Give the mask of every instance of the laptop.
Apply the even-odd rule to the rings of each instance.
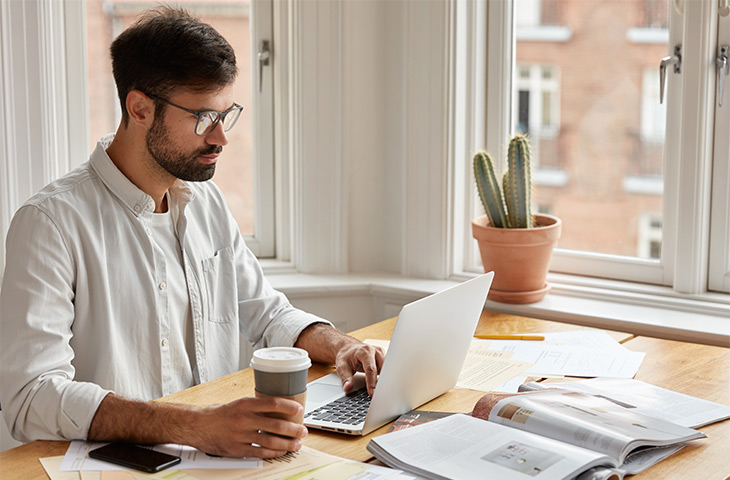
[[[373,397],[369,397],[365,388],[364,374],[358,373],[354,379],[362,388],[346,396],[340,378],[334,372],[308,384],[304,423],[307,427],[354,435],[364,435],[448,391],[456,384],[495,273],[490,272],[406,305],[400,311]]]

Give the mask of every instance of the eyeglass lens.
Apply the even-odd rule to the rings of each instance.
[[[213,111],[204,112],[199,115],[198,121],[196,127],[196,134],[201,135],[206,135],[212,131],[216,126],[220,117],[223,124],[223,130],[227,132],[233,127],[241,114],[242,108],[236,107],[221,114],[217,112]]]

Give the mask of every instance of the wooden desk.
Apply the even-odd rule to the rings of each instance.
[[[608,332],[629,349],[648,353],[636,378],[662,387],[720,403],[727,403],[730,398],[730,390],[725,382],[730,376],[730,349],[720,347],[656,339],[617,332]],[[709,438],[692,442],[681,451],[633,478],[638,480],[684,478],[723,479],[730,477],[730,464],[727,460],[727,452],[730,445],[730,420],[700,428]],[[250,368],[163,398],[158,401],[198,405],[224,403],[243,396],[253,396],[253,375]],[[48,479],[37,458],[64,455],[69,442],[36,441],[25,445],[0,453],[0,475],[1,479]],[[365,448],[370,438],[385,433],[390,425],[386,425],[365,437],[353,437],[320,431],[311,430],[303,444],[331,454],[360,461],[372,461],[373,458]],[[484,312],[476,333],[501,334],[576,330],[584,327],[516,316]],[[469,412],[483,393],[469,390],[453,389],[421,407],[423,410]],[[390,339],[396,319],[390,319],[353,332],[356,338]],[[314,364],[309,373],[310,381],[332,371],[332,367]]]

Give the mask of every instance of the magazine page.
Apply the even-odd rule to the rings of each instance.
[[[553,387],[609,398],[627,408],[632,408],[641,413],[663,419],[690,428],[697,428],[730,418],[730,406],[724,405],[666,389],[635,379],[605,378],[596,378],[592,379],[567,382],[535,384],[531,383],[523,388],[543,389]]]
[[[609,455],[621,466],[629,452],[640,446],[665,446],[705,437],[701,432],[627,409],[603,398],[559,389],[548,389],[528,392],[507,397],[496,402],[487,417],[490,421],[551,438]],[[480,406],[481,399],[475,407],[474,415],[482,416],[486,408]]]
[[[385,464],[426,478],[439,479],[481,480],[485,478],[498,478],[502,480],[548,480],[571,479],[590,468],[599,465],[611,465],[611,459],[604,455],[550,439],[461,414],[456,414],[444,418],[376,437],[369,442],[367,449]]]

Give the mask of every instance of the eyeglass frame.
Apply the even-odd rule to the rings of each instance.
[[[242,112],[244,107],[234,102],[232,107],[223,112],[219,112],[214,110],[202,110],[196,111],[176,104],[166,99],[156,95],[143,92],[147,97],[161,101],[167,104],[189,113],[197,117],[194,133],[199,136],[206,136],[213,132],[219,123],[223,122],[227,115],[238,110],[238,117]],[[210,126],[208,132],[200,134],[197,131],[203,115],[212,113],[216,114],[217,118]],[[229,132],[237,122],[238,118],[226,129],[224,126],[223,132]]]

